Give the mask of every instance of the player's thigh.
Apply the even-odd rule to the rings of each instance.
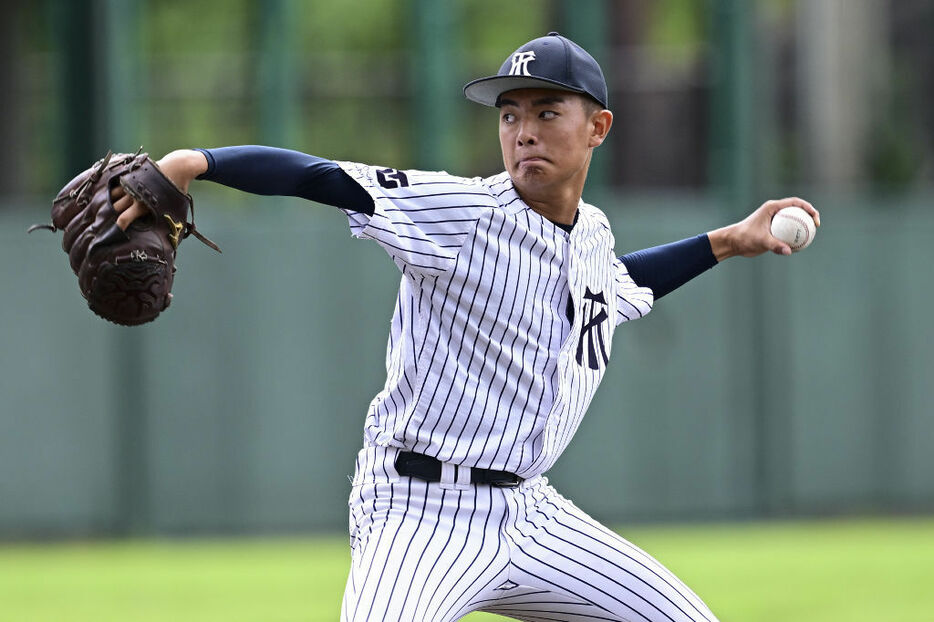
[[[521,554],[513,556],[516,581],[528,586],[555,594],[562,603],[581,603],[576,609],[570,604],[563,605],[568,620],[616,619],[629,621],[698,622],[714,622],[716,618],[702,601],[679,579],[651,556],[593,519],[573,504],[554,493],[553,489],[537,504],[539,515],[531,512],[524,521],[517,521],[515,525],[519,538]]]
[[[400,482],[360,487],[351,503],[351,530],[352,562],[344,597],[342,619],[348,622],[374,620],[396,620],[436,622],[455,620],[466,611],[476,594],[485,589],[503,570],[508,560],[507,552],[498,535],[503,513],[502,501],[497,505],[489,488],[474,487],[466,491],[441,490],[437,485],[404,478]]]

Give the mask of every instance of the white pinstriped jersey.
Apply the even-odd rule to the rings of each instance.
[[[387,382],[368,408],[364,447],[400,447],[461,465],[514,472],[526,479],[547,471],[565,449],[577,429],[605,372],[615,325],[648,313],[654,300],[651,289],[636,286],[614,251],[614,238],[604,213],[581,201],[576,224],[570,234],[537,213],[520,199],[507,172],[488,178],[459,178],[443,172],[403,171],[341,161],[340,166],[368,191],[376,203],[373,216],[345,210],[354,236],[374,239],[387,251],[403,274],[393,317],[387,351]]]

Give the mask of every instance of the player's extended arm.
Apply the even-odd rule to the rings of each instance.
[[[656,301],[727,258],[737,256],[754,257],[769,251],[782,255],[791,255],[790,246],[770,234],[770,224],[774,214],[785,207],[798,206],[804,209],[814,218],[816,226],[820,226],[820,213],[808,202],[796,197],[768,201],[742,221],[692,238],[631,253],[620,258],[637,285],[651,288]]]
[[[243,146],[173,151],[158,161],[161,170],[185,192],[192,180],[201,179],[212,181],[237,189],[256,194],[282,196],[294,196],[342,208],[369,214],[373,214],[373,198],[333,161],[295,151],[270,147],[248,145]],[[145,214],[145,208],[134,203],[131,197],[124,195],[118,187],[114,192],[114,206],[119,213],[118,224],[124,229],[135,219]]]
[[[185,192],[193,179],[205,179],[255,194],[299,197],[349,210],[373,214],[373,201],[367,192],[333,161],[296,151],[270,147],[249,145],[243,146],[173,151],[158,161],[159,168]],[[809,203],[795,197],[767,202],[741,222],[685,240],[634,252],[620,257],[637,285],[651,288],[656,301],[727,258],[739,255],[754,256],[770,251],[780,254],[790,254],[790,247],[770,235],[769,224],[774,213],[785,207],[799,205],[811,214],[819,226],[819,214]],[[145,207],[136,205],[130,196],[114,196],[114,206],[120,214],[118,222],[123,229],[134,219],[146,213]],[[119,185],[114,192],[120,195]]]
[[[282,196],[294,196],[345,209],[372,214],[374,209],[373,200],[368,193],[333,161],[297,151],[271,147],[250,145],[200,150],[208,162],[208,168],[198,177],[255,194]]]
[[[652,289],[655,301],[673,291],[717,264],[708,235],[703,234],[691,238],[626,254],[620,258],[636,285]]]

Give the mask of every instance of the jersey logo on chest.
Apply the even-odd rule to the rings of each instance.
[[[595,293],[588,287],[585,292],[582,308],[583,318],[576,354],[576,359],[579,365],[586,365],[593,370],[599,369],[601,360],[604,366],[608,361],[608,357],[602,324],[608,320],[607,305],[606,300],[602,291]]]

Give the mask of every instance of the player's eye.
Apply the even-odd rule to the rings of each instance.
[[[502,117],[502,121],[505,123],[510,123],[514,122],[515,118],[515,115],[511,113],[503,113]]]
[[[557,112],[549,110],[548,110],[541,112],[540,117],[541,118],[546,120],[555,118],[558,116]]]

